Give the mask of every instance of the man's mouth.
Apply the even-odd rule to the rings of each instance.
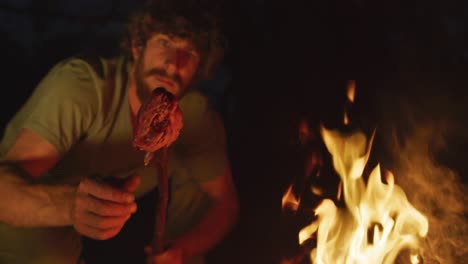
[[[182,85],[181,80],[178,76],[168,76],[164,70],[158,68],[154,68],[149,70],[144,74],[144,77],[150,77],[154,78],[163,86],[167,89],[170,90],[177,90],[178,87]]]
[[[170,92],[173,93],[177,90],[177,83],[172,80],[165,78],[158,77],[157,80],[159,82],[160,82],[162,87],[163,87]]]
[[[158,77],[157,80],[162,83],[169,86],[173,87],[174,86],[174,82],[172,80],[165,78]]]

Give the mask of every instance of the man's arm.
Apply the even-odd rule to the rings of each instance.
[[[115,236],[120,230],[125,222],[136,209],[133,193],[139,182],[139,177],[131,177],[122,189],[117,189],[85,178],[78,186],[33,184],[31,180],[45,174],[59,159],[58,152],[50,143],[31,130],[23,129],[18,135],[14,143],[3,158],[0,168],[0,221],[4,222],[13,226],[28,227],[63,226],[72,225],[82,234],[97,239],[105,239]]]
[[[0,167],[0,193],[3,197],[0,200],[0,220],[14,226],[56,226],[69,225],[71,221],[70,215],[66,214],[71,210],[63,210],[70,207],[68,196],[72,196],[74,192],[74,188],[67,186],[53,186],[33,185],[29,182],[46,173],[59,159],[59,155],[53,146],[37,134],[32,131],[24,128],[18,135],[15,141],[2,160],[2,164]]]
[[[202,184],[202,189],[208,194],[212,201],[212,205],[201,221],[190,230],[182,236],[172,242],[172,247],[177,248],[182,250],[183,258],[186,259],[205,253],[216,245],[231,229],[237,220],[239,209],[238,200],[235,188],[233,182],[230,169],[228,167],[222,176],[216,178],[208,182]]]

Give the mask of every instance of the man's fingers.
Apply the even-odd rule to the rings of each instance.
[[[128,192],[131,193],[133,193],[136,189],[140,183],[141,181],[141,177],[137,175],[132,175],[134,176],[129,177],[125,182],[123,186],[123,189]]]
[[[137,211],[137,206],[135,202],[131,203],[118,203],[110,201],[103,200],[92,196],[85,193],[83,193],[81,198],[76,200],[77,208],[84,208],[81,210],[91,212],[100,216],[125,216],[133,213]]]
[[[100,183],[90,179],[84,179],[80,184],[79,188],[80,190],[98,198],[105,200],[113,201],[119,203],[130,203],[134,201],[134,196],[132,193],[122,190],[117,189],[105,184]]]
[[[73,220],[75,229],[80,233],[91,238],[101,240],[108,239],[116,235],[131,215],[136,211],[137,207],[134,196],[132,193],[140,181],[140,177],[135,176],[128,179],[125,183],[125,187],[117,188],[105,183],[101,183],[90,179],[84,179],[79,185],[76,194],[73,212]]]
[[[78,224],[75,228],[83,235],[84,235],[93,239],[100,240],[104,240],[109,239],[117,235],[121,229],[123,227],[122,226],[114,228],[102,229],[97,228],[84,224]]]
[[[117,216],[100,216],[90,212],[88,212],[83,215],[84,219],[80,222],[82,223],[95,228],[97,229],[104,230],[109,229],[118,228],[122,227],[127,220],[128,220],[131,215]]]

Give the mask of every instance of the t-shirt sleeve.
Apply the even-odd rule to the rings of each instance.
[[[78,59],[70,59],[59,63],[47,74],[39,84],[28,101],[23,111],[29,112],[20,125],[23,128],[27,128],[37,133],[54,146],[58,152],[61,157],[77,142],[84,136],[91,125],[94,118],[97,102],[96,91],[94,87],[96,81],[91,73],[91,69],[89,65],[83,61]]]
[[[182,159],[191,177],[198,182],[201,183],[211,180],[223,174],[228,164],[228,159],[226,149],[226,145],[225,132],[221,116],[210,107],[207,98],[197,93],[193,93],[187,95],[181,102],[181,106],[183,113],[183,127],[181,131],[180,139],[183,146]]]

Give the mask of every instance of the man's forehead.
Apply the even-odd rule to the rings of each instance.
[[[156,33],[152,35],[151,39],[165,38],[170,40],[176,44],[182,46],[186,47],[187,49],[191,49],[195,51],[196,51],[196,47],[194,43],[191,39],[187,38],[180,37],[174,34]]]

